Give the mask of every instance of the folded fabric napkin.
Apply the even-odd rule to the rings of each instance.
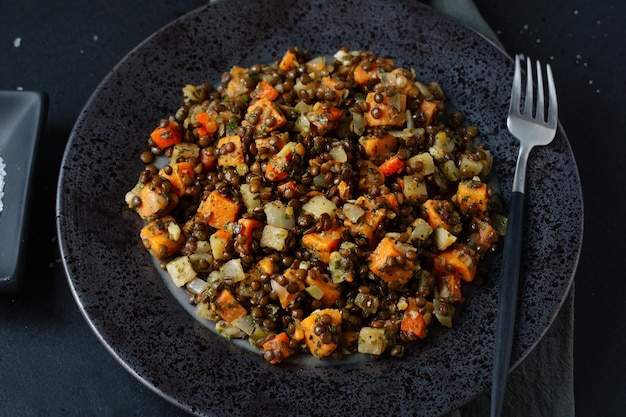
[[[574,312],[574,286],[570,291],[554,322],[546,334],[520,365],[509,374],[502,415],[508,417],[535,417],[539,416],[562,417],[573,417],[575,413],[573,381],[573,334]],[[483,18],[472,0],[430,0],[428,3],[435,9],[451,16],[480,33],[504,50],[497,36]],[[447,417],[483,417],[489,415],[490,403],[490,393],[486,392],[470,403],[452,413]]]

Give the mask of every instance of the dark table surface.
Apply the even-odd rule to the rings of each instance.
[[[175,18],[206,3],[199,0],[82,1],[0,0],[0,90],[22,89],[48,92],[50,99],[47,123],[40,142],[34,177],[33,209],[29,219],[31,227],[26,245],[23,286],[16,293],[0,294],[0,416],[148,416],[180,416],[184,413],[145,387],[125,370],[99,342],[82,317],[72,297],[60,260],[55,225],[55,197],[57,176],[63,151],[75,120],[93,90],[120,59],[147,36]],[[567,0],[511,2],[476,0],[476,4],[509,53],[523,53],[552,64],[559,91],[560,118],[571,143],[581,176],[585,203],[585,236],[576,279],[575,330],[574,346],[576,407],[578,416],[622,416],[626,406],[626,282],[618,264],[624,248],[624,193],[626,189],[626,171],[623,164],[626,147],[620,114],[626,110],[626,3],[615,0]]]

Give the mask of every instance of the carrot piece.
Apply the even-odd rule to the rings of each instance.
[[[228,289],[223,289],[216,297],[212,304],[212,308],[217,315],[223,320],[230,323],[234,320],[245,316],[248,314],[247,310],[239,303]]]
[[[207,148],[201,148],[199,155],[199,159],[202,164],[205,172],[206,171],[214,170],[217,165],[217,157],[214,152],[209,151]]]
[[[304,337],[305,343],[312,355],[318,358],[322,358],[330,355],[337,349],[338,345],[333,339],[328,343],[323,343],[322,338],[323,333],[318,335],[315,330],[318,326],[327,328],[332,333],[340,334],[340,326],[342,322],[342,316],[340,310],[328,308],[312,312],[309,316],[302,320],[301,325],[304,332]],[[331,323],[324,324],[327,320]]]
[[[382,94],[383,102],[377,102],[376,97],[380,95],[371,91],[366,97],[366,102],[368,105],[368,111],[364,113],[366,125],[371,127],[376,126],[401,126],[405,123],[406,117],[405,113],[406,107],[406,95],[398,93],[390,97]]]
[[[150,136],[154,144],[160,149],[164,149],[174,145],[182,141],[182,132],[178,123],[170,120],[166,127],[159,126],[153,130]]]
[[[487,210],[489,199],[489,189],[487,185],[478,179],[471,179],[459,182],[457,192],[454,197],[460,211],[466,214],[477,215],[483,215]]]
[[[280,363],[284,359],[292,355],[293,351],[290,347],[290,340],[289,336],[285,331],[272,336],[263,343],[262,348],[264,356],[271,364],[275,364]]]
[[[394,241],[388,237],[384,237],[373,251],[368,258],[369,270],[386,282],[397,282],[402,286],[413,277],[415,266],[408,261],[402,266],[390,266],[387,259],[392,258],[395,260],[398,256],[404,256],[404,253],[397,248]]]
[[[150,221],[141,229],[140,236],[143,244],[154,258],[161,259],[172,256],[179,252],[184,242],[184,235],[180,227],[176,222],[173,217],[168,215],[158,219]]]
[[[396,151],[398,147],[398,139],[394,136],[390,134],[386,134],[384,137],[370,136],[364,136],[359,139],[359,143],[362,147],[364,152],[368,159],[374,160],[386,154],[391,153]]]
[[[421,339],[425,338],[427,334],[428,319],[427,318],[424,311],[417,306],[415,298],[411,297],[408,300],[408,306],[405,310],[401,322],[400,330],[405,333]]]
[[[170,165],[171,171],[168,175],[165,169],[161,169],[159,173],[160,176],[167,179],[171,184],[175,192],[179,197],[185,195],[186,191],[192,184],[195,177],[194,166],[189,162],[183,161]]]
[[[250,254],[250,250],[253,239],[253,234],[255,229],[263,227],[263,224],[259,221],[255,219],[251,218],[240,218],[237,222],[240,226],[238,235],[245,237],[245,241],[242,245],[243,252],[246,254]]]
[[[329,230],[318,232],[312,232],[304,234],[301,239],[302,244],[308,251],[322,262],[328,264],[330,260],[330,256],[331,252],[336,251],[342,241],[342,233],[344,229],[343,227],[336,227]]]
[[[214,190],[199,205],[197,213],[211,226],[217,229],[223,229],[227,224],[235,222],[242,206],[230,198],[223,195],[218,191]]]
[[[462,301],[461,283],[461,279],[458,275],[452,274],[440,275],[438,274],[436,278],[437,282],[439,297],[447,302],[453,303],[457,303]]]
[[[141,202],[135,209],[139,216],[145,220],[152,220],[172,210],[177,204],[179,199],[175,192],[170,188],[163,187],[166,182],[159,184],[158,185],[151,181],[144,186],[137,194]]]
[[[198,122],[202,125],[197,132],[198,136],[202,137],[205,136],[211,136],[217,131],[219,127],[217,121],[219,116],[213,111],[209,112],[201,112],[197,113],[193,116],[196,122]]]
[[[259,99],[266,98],[270,100],[270,101],[274,101],[279,95],[279,93],[271,84],[266,81],[261,80],[257,85],[256,88],[252,91],[251,96],[252,98],[257,100]]]
[[[359,196],[354,204],[362,208],[365,212],[363,217],[354,222],[344,218],[344,225],[349,229],[351,234],[355,236],[360,236],[368,239],[372,239],[374,233],[385,218],[387,211],[385,207],[377,204],[375,200],[363,196]]]
[[[435,116],[438,109],[438,105],[437,102],[426,100],[422,100],[419,106],[420,110],[424,115],[424,120],[421,126],[427,126],[431,124]]]
[[[337,300],[340,296],[340,291],[336,287],[336,286],[330,283],[325,280],[323,275],[313,269],[307,275],[305,279],[306,284],[310,287],[315,286],[319,288],[323,294],[320,300],[324,306],[329,307],[333,305]]]
[[[280,195],[285,195],[286,191],[288,193],[293,193],[294,197],[299,197],[301,196],[300,191],[298,191],[296,183],[293,181],[287,181],[282,183],[277,186],[277,191],[278,191]]]
[[[218,165],[221,167],[235,167],[241,164],[245,164],[245,158],[241,138],[237,135],[233,135],[229,136],[225,136],[218,141],[217,149],[221,151],[218,160]],[[225,152],[231,148],[232,150]]]
[[[278,106],[266,97],[258,100],[249,106],[245,118],[245,122],[254,126],[256,134],[264,135],[283,126],[288,121],[281,111]]]
[[[404,160],[400,159],[398,155],[394,155],[388,159],[383,162],[379,167],[379,169],[383,174],[386,177],[397,173],[404,169],[405,164]]]
[[[454,209],[453,204],[446,200],[429,199],[422,204],[422,213],[424,217],[433,229],[441,227],[453,234],[457,234],[461,232],[462,226],[459,214]]]
[[[296,53],[291,50],[287,50],[279,63],[279,67],[282,71],[286,72],[299,66],[299,64]]]
[[[475,253],[468,245],[462,244],[456,244],[451,248],[439,253],[434,256],[434,269],[437,274],[452,274],[457,276],[467,282],[471,282],[475,278],[476,272],[476,266]]]

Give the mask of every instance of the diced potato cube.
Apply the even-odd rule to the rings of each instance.
[[[434,242],[437,249],[442,251],[446,249],[456,241],[457,237],[442,227],[437,227],[433,233]]]
[[[246,208],[250,211],[257,207],[261,205],[260,193],[252,193],[250,190],[250,184],[245,183],[240,186],[240,191],[242,196],[242,200]]]
[[[325,213],[329,215],[332,218],[334,218],[336,213],[337,207],[334,203],[323,196],[319,195],[320,196],[314,196],[310,199],[302,206],[302,210],[316,218],[320,218],[321,215]]]
[[[366,354],[377,355],[381,355],[385,350],[387,346],[387,342],[385,336],[385,330],[382,328],[362,327],[359,333],[358,342],[358,352]]]
[[[181,287],[196,278],[196,273],[193,268],[191,262],[187,256],[181,256],[167,263],[166,269],[176,286]]]
[[[412,224],[412,230],[410,236],[411,239],[415,239],[424,240],[430,236],[433,231],[432,227],[428,223],[427,221],[422,218],[417,218]]]
[[[232,278],[233,282],[237,282],[245,279],[245,273],[242,266],[241,260],[238,258],[232,259],[226,262],[222,265],[221,270],[225,277],[228,277]]]
[[[433,158],[430,154],[426,152],[422,152],[409,158],[408,163],[409,167],[416,169],[417,166],[421,167],[421,170],[417,170],[420,174],[425,175],[431,175],[434,171],[434,162]]]
[[[266,225],[263,229],[262,235],[260,243],[261,247],[268,247],[280,251],[285,251],[285,241],[289,234],[288,230],[282,228],[269,225]]]
[[[210,236],[210,245],[212,253],[214,259],[220,260],[225,258],[225,252],[228,244],[230,240],[230,236],[224,231],[219,230]]]
[[[424,180],[419,181],[415,180],[414,176],[408,175],[403,177],[403,187],[402,189],[404,197],[409,200],[426,200],[428,197],[428,193],[426,184]]]

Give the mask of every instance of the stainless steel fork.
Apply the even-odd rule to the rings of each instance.
[[[541,63],[536,62],[536,84],[533,80],[533,71],[531,60],[526,57],[526,95],[522,98],[523,89],[520,59],[519,54],[515,59],[515,68],[507,126],[510,133],[520,141],[518,158],[514,176],[507,228],[502,257],[502,267],[499,286],[498,311],[496,327],[495,355],[492,379],[491,404],[491,417],[497,417],[501,415],[507,376],[510,365],[511,350],[514,333],[522,241],[522,226],[527,160],[533,147],[547,145],[552,141],[556,134],[558,115],[556,90],[550,65],[546,66],[548,94],[548,102],[546,107]],[[534,99],[535,87],[537,94],[536,103]]]

